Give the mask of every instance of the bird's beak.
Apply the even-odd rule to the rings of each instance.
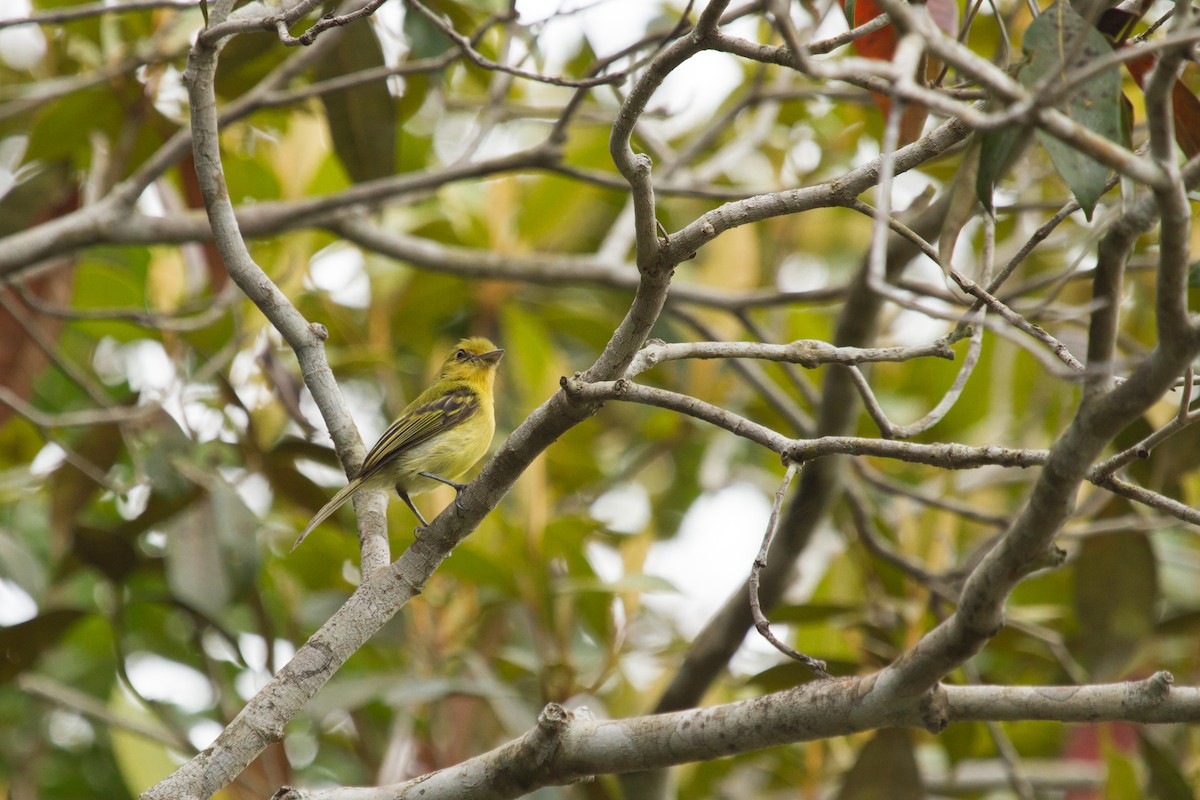
[[[495,350],[479,354],[474,357],[474,360],[487,362],[494,365],[499,363],[505,352],[503,349],[497,349]]]

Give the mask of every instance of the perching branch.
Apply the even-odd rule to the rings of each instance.
[[[1148,156],[1107,141],[1052,107],[1067,87],[1036,93],[931,26],[925,9],[885,0],[905,37],[894,62],[815,57],[884,25],[883,18],[820,44],[805,43],[783,4],[707,5],[692,28],[682,21],[665,36],[644,38],[629,51],[652,53],[623,98],[608,140],[617,174],[579,166],[563,145],[586,91],[624,76],[603,59],[582,79],[546,77],[491,51],[418,2],[408,12],[424,15],[454,43],[445,56],[304,87],[298,78],[345,23],[375,11],[377,1],[321,19],[297,38],[288,29],[317,9],[311,0],[279,10],[218,0],[188,64],[193,129],[179,132],[107,195],[75,212],[10,237],[0,244],[0,274],[12,277],[48,258],[107,243],[215,241],[233,279],[295,351],[343,463],[352,472],[362,449],[324,356],[324,329],[307,321],[251,257],[243,239],[314,227],[420,269],[465,277],[557,286],[584,284],[634,292],[632,302],[593,366],[569,379],[521,423],[466,491],[407,552],[391,564],[379,498],[359,504],[363,578],[354,594],[249,703],[214,744],[145,796],[199,798],[216,793],[272,742],[339,667],[424,586],[444,558],[477,527],[539,454],[609,400],[626,400],[692,415],[782,455],[789,462],[750,581],[750,610],[742,588],[701,636],[664,698],[666,708],[697,701],[753,622],[769,636],[768,611],[783,593],[795,558],[843,490],[838,465],[864,456],[952,470],[991,466],[1038,468],[1027,504],[994,546],[937,575],[874,535],[860,497],[851,497],[851,516],[868,548],[932,590],[954,613],[896,662],[874,676],[815,684],[742,704],[608,723],[551,705],[527,736],[485,755],[397,787],[288,793],[289,797],[465,796],[507,797],[601,772],[646,770],[775,744],[903,724],[938,730],[954,720],[1056,718],[1193,721],[1200,706],[1193,689],[1172,690],[1165,674],[1131,685],[1033,690],[939,685],[1003,625],[1006,600],[1021,577],[1061,560],[1055,542],[1085,481],[1189,523],[1200,524],[1200,511],[1119,477],[1119,470],[1196,419],[1186,391],[1172,420],[1134,446],[1102,460],[1114,438],[1187,375],[1200,341],[1185,298],[1191,211],[1185,188],[1198,170],[1176,166],[1170,98],[1186,44],[1195,41],[1185,3],[1146,90],[1150,137]],[[230,204],[217,134],[252,111],[403,72],[424,74],[451,64],[577,89],[543,143],[490,157],[355,185],[326,197]],[[970,133],[1019,122],[1036,125],[1150,188],[1127,196],[1101,246],[1090,305],[1071,300],[1090,321],[1086,366],[1033,314],[996,289],[1076,208],[1070,202],[1032,235],[997,280],[972,279],[937,255],[944,197],[920,213],[924,226],[892,213],[894,177],[947,154]],[[1006,337],[1033,338],[1067,365],[1085,396],[1067,430],[1049,432],[1049,449],[890,441],[849,436],[862,421],[854,386],[887,437],[912,436],[940,421],[963,393],[990,328],[977,325],[957,379],[932,412],[910,427],[890,423],[859,364],[950,357],[964,329],[922,347],[873,347],[888,301],[958,322],[985,308]],[[423,199],[450,183],[546,172],[628,192],[629,218],[621,217],[595,254],[481,251],[394,230],[371,211]],[[869,265],[852,283],[789,293],[756,276],[733,291],[684,281],[672,286],[673,273],[722,234],[819,208],[849,208],[876,219]],[[792,177],[740,182],[725,173],[784,127],[778,103],[810,78],[836,79],[892,94],[893,110],[881,156],[813,185]],[[750,130],[725,146],[708,130],[679,144],[646,124],[668,75],[708,49],[794,69],[774,71],[720,118],[723,132],[743,122]],[[783,417],[813,435],[786,435],[698,397],[636,384],[631,379],[668,360],[754,359],[809,368],[830,363],[821,394],[805,379],[772,383],[773,366],[750,385]],[[286,44],[313,43],[219,115],[212,82],[220,49],[230,35],[273,30]],[[1157,347],[1137,342],[1124,362],[1119,313],[1129,259],[1141,233],[1162,218],[1156,277]],[[143,215],[139,198],[192,147],[207,214]],[[696,343],[648,341],[668,303],[703,305],[731,325]],[[715,341],[742,335],[762,341],[812,334],[809,327],[779,322],[796,302],[844,300],[833,346],[808,339],[781,345]],[[446,107],[486,115],[470,152],[506,119],[545,119],[538,103],[504,106],[509,78],[492,79],[485,101]],[[956,116],[907,147],[895,147],[903,103],[919,103]],[[738,39],[720,31],[724,18],[763,12],[787,47]],[[935,54],[983,86],[940,89],[915,78],[926,53]],[[901,279],[913,254],[931,255],[962,294]],[[29,416],[48,425],[124,422],[125,410]],[[912,492],[913,498],[994,527],[1004,518]],[[707,203],[703,213],[665,199],[673,190]],[[807,462],[789,508],[782,501],[800,463]],[[507,15],[502,38],[510,45],[519,26]],[[133,311],[133,320],[156,325],[164,318]],[[874,188],[881,194],[873,209],[859,198]],[[748,185],[776,189],[745,197]],[[984,93],[999,102],[972,106]],[[669,233],[658,219],[683,224]]]
[[[449,552],[479,524],[536,456],[563,433],[595,412],[593,403],[573,401],[561,390],[528,416],[449,509],[442,512],[398,560],[386,568],[376,567],[375,549],[364,543],[363,563],[364,580],[355,593],[244,708],[211,747],[144,794],[143,798],[206,798],[233,779],[266,746],[282,737],[283,727],[356,649],[418,592]],[[212,83],[218,52],[212,35],[198,39],[188,69],[198,169],[219,247],[239,285],[261,273],[245,251],[223,184]],[[336,444],[340,435],[358,437],[342,410],[317,335],[264,275],[259,286],[242,286],[284,335],[302,363],[304,379],[318,401]],[[584,374],[591,380],[613,379],[623,372],[662,311],[674,263],[639,254],[640,282],[631,308],[597,362]],[[676,64],[678,56],[669,46],[646,71],[660,81]],[[214,10],[216,29],[229,9],[223,5]],[[642,110],[628,104],[624,118],[633,121]],[[350,455],[352,468],[361,458],[360,445]],[[635,196],[649,189],[648,183],[634,189]],[[361,521],[364,504],[355,502]]]

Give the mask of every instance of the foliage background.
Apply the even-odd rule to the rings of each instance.
[[[4,418],[0,433],[0,655],[0,785],[9,797],[133,797],[217,733],[261,682],[340,604],[359,576],[349,510],[289,556],[293,537],[342,479],[289,351],[255,308],[231,287],[213,248],[193,238],[160,235],[81,248],[12,280],[2,292]],[[589,706],[599,717],[648,713],[703,619],[693,606],[661,602],[677,590],[662,575],[747,575],[782,468],[777,456],[689,417],[613,402],[551,447],[410,605],[346,665],[288,730],[222,797],[266,797],[282,783],[359,785],[397,781],[464,760],[524,732],[547,701]],[[254,258],[308,319],[328,327],[327,355],[367,441],[429,380],[445,349],[463,334],[487,334],[504,346],[497,441],[601,350],[631,299],[629,192],[613,169],[607,143],[620,90],[592,89],[567,128],[561,169],[505,172],[440,183],[395,202],[349,206],[349,213],[427,241],[499,255],[603,253],[626,272],[502,280],[373,254],[323,225],[274,221],[248,233]],[[532,145],[546,135],[571,90],[518,79],[469,63],[412,7],[348,28],[335,53],[293,86],[367,68],[445,58],[446,66],[261,110],[224,128],[221,146],[232,198],[246,209],[336,195],[368,180],[447,167]],[[0,148],[13,184],[0,199],[0,235],[24,230],[89,202],[138,169],[184,122],[177,85],[198,10],[156,9],[45,26],[40,59],[0,65]],[[1181,684],[1198,682],[1200,596],[1195,529],[1092,487],[1060,539],[1069,563],[1022,583],[1008,605],[1010,624],[956,681],[1043,684],[1120,680],[1167,668]],[[997,468],[956,473],[865,457],[847,466],[858,505],[838,504],[801,562],[801,584],[770,616],[799,647],[847,676],[885,665],[948,612],[945,600],[862,542],[862,520],[913,564],[951,574],[997,533],[1024,498],[1031,474]],[[772,749],[678,769],[679,797],[862,796],[872,786],[915,797],[967,769],[1016,764],[1050,783],[1077,768],[1093,797],[1192,797],[1200,765],[1194,728],[1032,723],[956,725],[943,735],[885,732]],[[639,146],[655,154],[661,224],[671,232],[730,197],[833,179],[878,153],[884,121],[865,90],[825,87],[783,69],[711,54],[733,80],[712,115],[687,114],[713,73],[683,70],[639,130]],[[653,334],[666,341],[831,339],[841,294],[862,262],[871,221],[848,209],[823,209],[729,230],[676,272],[677,293]],[[987,335],[979,364],[952,412],[920,441],[1047,448],[1068,422],[1080,390],[1010,337]],[[1084,340],[1094,242],[1121,190],[1104,197],[1097,223],[1076,212],[1024,261],[1005,296],[1073,348]],[[657,367],[642,381],[704,399],[794,437],[804,432],[828,369],[754,365],[769,398],[729,361],[695,361]],[[1043,153],[1033,150],[1000,185],[996,237],[1002,262],[1069,197]],[[597,55],[589,37],[573,39],[525,10],[519,22],[490,29],[476,46],[496,61],[524,53],[527,69],[581,77]],[[927,359],[873,367],[870,384],[894,420],[914,419],[938,403],[959,364]],[[1130,469],[1139,484],[1194,507],[1198,499],[1194,432],[1186,430]],[[752,643],[704,702],[759,695],[810,679],[803,669]],[[292,53],[267,37],[241,36],[222,55],[218,99],[231,104]],[[200,206],[189,157],[162,175],[139,203],[143,214],[181,215]],[[1135,354],[1154,345],[1150,276],[1135,265],[1123,306],[1123,347]],[[916,344],[945,335],[954,325],[890,307],[879,330],[879,344]],[[918,206],[955,179],[961,151],[904,176],[897,196]],[[679,537],[690,514],[717,518],[713,503],[731,504],[710,551],[661,546]],[[500,5],[434,3],[462,32],[479,28]],[[922,292],[954,306],[936,268],[916,262],[906,277]],[[540,797],[619,797],[614,777],[536,795]],[[971,25],[969,42],[983,53],[999,38],[996,17],[985,8]],[[959,266],[982,263],[983,226],[971,225],[954,255]],[[1115,444],[1128,447],[1170,419],[1177,409],[1166,402]],[[408,509],[392,502],[388,521],[397,553],[411,538]],[[644,26],[663,36],[684,11],[666,4]],[[1004,24],[1020,32],[1030,15],[1013,4]],[[740,20],[746,36],[769,36],[761,17]],[[1004,779],[959,796],[1004,796]],[[421,502],[434,512],[452,500],[448,490]],[[62,424],[96,408],[99,424]],[[859,435],[879,435],[869,417],[860,413]]]

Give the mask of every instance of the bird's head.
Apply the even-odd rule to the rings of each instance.
[[[441,378],[456,381],[464,381],[469,383],[490,386],[494,379],[496,368],[505,351],[496,347],[491,341],[483,337],[472,337],[461,340],[448,355],[441,369]]]

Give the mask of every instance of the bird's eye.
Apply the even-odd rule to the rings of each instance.
[[[465,349],[459,349],[455,355],[458,360],[466,360],[469,354]]]

